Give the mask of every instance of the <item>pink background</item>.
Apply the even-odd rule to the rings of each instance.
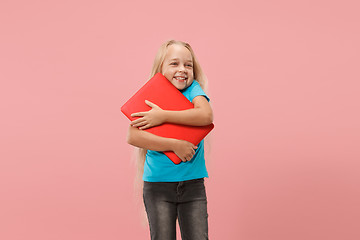
[[[128,120],[120,113],[120,107],[148,78],[155,53],[162,42],[172,38],[187,41],[192,45],[209,80],[209,92],[215,116],[215,128],[212,134],[211,160],[207,166],[211,177],[206,181],[209,206],[210,239],[277,240],[360,240],[360,165],[360,71],[360,22],[358,1],[265,1],[158,1],[87,1],[83,0],[47,1],[19,1],[1,0],[0,5],[0,158],[0,239],[8,240],[149,239],[148,229],[142,225],[133,189],[134,166],[131,159],[133,148],[126,143]]]

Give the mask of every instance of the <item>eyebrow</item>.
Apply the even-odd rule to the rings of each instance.
[[[177,60],[179,60],[179,58],[172,58],[174,59],[170,59],[170,61]],[[187,59],[189,60],[184,60],[187,62],[193,62],[192,59]]]

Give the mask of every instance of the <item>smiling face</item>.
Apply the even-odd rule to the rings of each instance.
[[[162,65],[161,72],[178,90],[182,90],[186,88],[191,85],[194,79],[193,66],[193,59],[190,51],[185,47],[181,45],[177,44],[173,44],[168,46],[166,55]]]

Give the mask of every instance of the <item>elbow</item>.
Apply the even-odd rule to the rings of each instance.
[[[213,113],[211,112],[207,114],[206,119],[207,125],[209,125],[213,123]]]
[[[133,138],[132,140],[131,134],[128,133],[126,140],[128,144],[133,145]]]
[[[202,119],[201,118],[201,122],[199,122],[201,126],[205,126],[209,125],[213,123],[213,116],[211,112],[210,114],[208,114],[204,115]]]
[[[136,144],[133,142],[135,141],[134,138],[133,130],[131,126],[130,127],[128,131],[128,133],[126,139],[126,140],[128,144],[132,145]]]

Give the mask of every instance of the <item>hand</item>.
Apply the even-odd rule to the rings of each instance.
[[[152,108],[152,109],[146,112],[140,112],[131,114],[132,117],[139,117],[141,118],[135,120],[130,123],[131,126],[136,127],[137,127],[142,130],[152,127],[160,125],[165,122],[164,109],[163,111],[160,107],[153,103],[145,99],[145,103]]]
[[[184,162],[189,161],[191,160],[195,153],[195,149],[199,148],[198,147],[191,143],[187,141],[183,140],[177,140],[174,146],[173,150],[176,155]]]

